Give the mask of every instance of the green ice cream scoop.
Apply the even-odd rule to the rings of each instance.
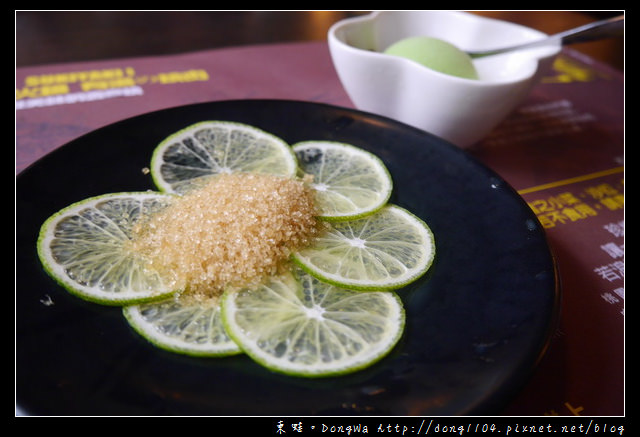
[[[424,36],[416,36],[400,40],[387,48],[384,53],[411,59],[431,69],[447,74],[463,78],[472,79],[478,79],[478,75],[474,65],[470,57],[454,45],[445,41],[436,38]]]

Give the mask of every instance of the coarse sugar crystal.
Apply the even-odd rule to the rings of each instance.
[[[132,240],[132,249],[147,257],[151,267],[161,272],[168,282],[178,290],[186,290],[193,296],[216,296],[227,286],[247,285],[279,272],[285,265],[292,251],[309,243],[319,230],[313,192],[306,180],[256,173],[218,174],[205,184],[175,199],[170,206],[136,228]]]

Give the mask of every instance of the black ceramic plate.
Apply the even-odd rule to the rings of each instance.
[[[542,228],[526,204],[505,181],[461,150],[432,135],[375,115],[321,104],[288,101],[250,100],[205,103],[158,111],[119,122],[78,138],[32,165],[17,177],[16,220],[16,403],[29,415],[185,415],[244,416],[375,415],[389,416],[495,414],[524,383],[547,345],[557,312],[558,290],[555,265]],[[368,369],[342,377],[313,380],[274,374],[243,355],[227,358],[196,358],[172,354],[153,347],[130,329],[118,308],[104,307],[72,297],[45,274],[36,255],[36,240],[40,226],[51,214],[72,203],[90,196],[112,192],[154,189],[150,176],[141,170],[149,165],[153,149],[164,137],[195,122],[218,119],[249,123],[281,137],[291,144],[305,140],[333,140],[347,142],[374,152],[387,164],[394,181],[393,203],[403,206],[425,220],[435,233],[437,257],[427,276],[399,292],[407,311],[406,333],[392,354]]]

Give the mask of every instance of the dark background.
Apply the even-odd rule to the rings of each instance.
[[[119,58],[171,54],[229,46],[280,42],[325,40],[329,26],[344,18],[366,14],[371,11],[108,11],[15,11],[16,51],[16,67],[55,63],[78,62]],[[622,11],[475,11],[479,14],[523,24],[550,34],[622,13]],[[604,62],[620,70],[624,70],[624,39],[619,38],[587,43],[577,44],[572,47],[597,60]]]

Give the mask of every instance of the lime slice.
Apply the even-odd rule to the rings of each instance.
[[[301,271],[273,277],[260,288],[226,291],[222,299],[222,309],[223,321],[228,333],[248,356],[269,369],[294,376],[319,377],[346,374],[369,366],[387,355],[397,343],[403,332],[405,324],[405,312],[401,301],[395,292],[373,292],[365,293],[338,288],[323,282]]]
[[[83,200],[64,208],[47,219],[41,227],[37,243],[38,255],[47,273],[70,292],[84,299],[102,304],[119,305],[141,302],[165,297],[173,293],[163,282],[158,273],[145,268],[145,262],[140,256],[127,249],[134,225],[140,220],[166,207],[173,196],[168,194],[149,192],[110,193]]]
[[[416,280],[428,270],[435,256],[435,246],[433,234],[427,224],[417,217],[404,209],[392,204],[388,204],[377,212],[360,219],[332,223],[310,244],[292,255],[293,261],[311,274],[325,281],[338,286],[358,290],[387,290],[400,288]]]
[[[292,146],[298,160],[299,167],[303,173],[313,176],[312,187],[317,191],[317,206],[320,211],[320,218],[330,221],[352,219],[364,216],[376,211],[386,204],[391,194],[393,186],[391,177],[383,162],[374,154],[349,144],[329,141],[303,141]]]
[[[224,356],[238,354],[242,351],[227,334],[221,320],[219,298],[205,304],[201,302],[178,297],[159,301],[123,307],[123,314],[130,325],[143,337],[157,347],[171,352],[194,356]]]
[[[265,173],[283,176],[295,176],[297,168],[297,161],[289,145],[280,138],[250,125],[224,121],[204,121],[189,126],[169,136],[158,145],[153,153],[150,171],[154,182],[161,191],[182,194],[201,182],[205,178],[216,174],[242,172]]]

